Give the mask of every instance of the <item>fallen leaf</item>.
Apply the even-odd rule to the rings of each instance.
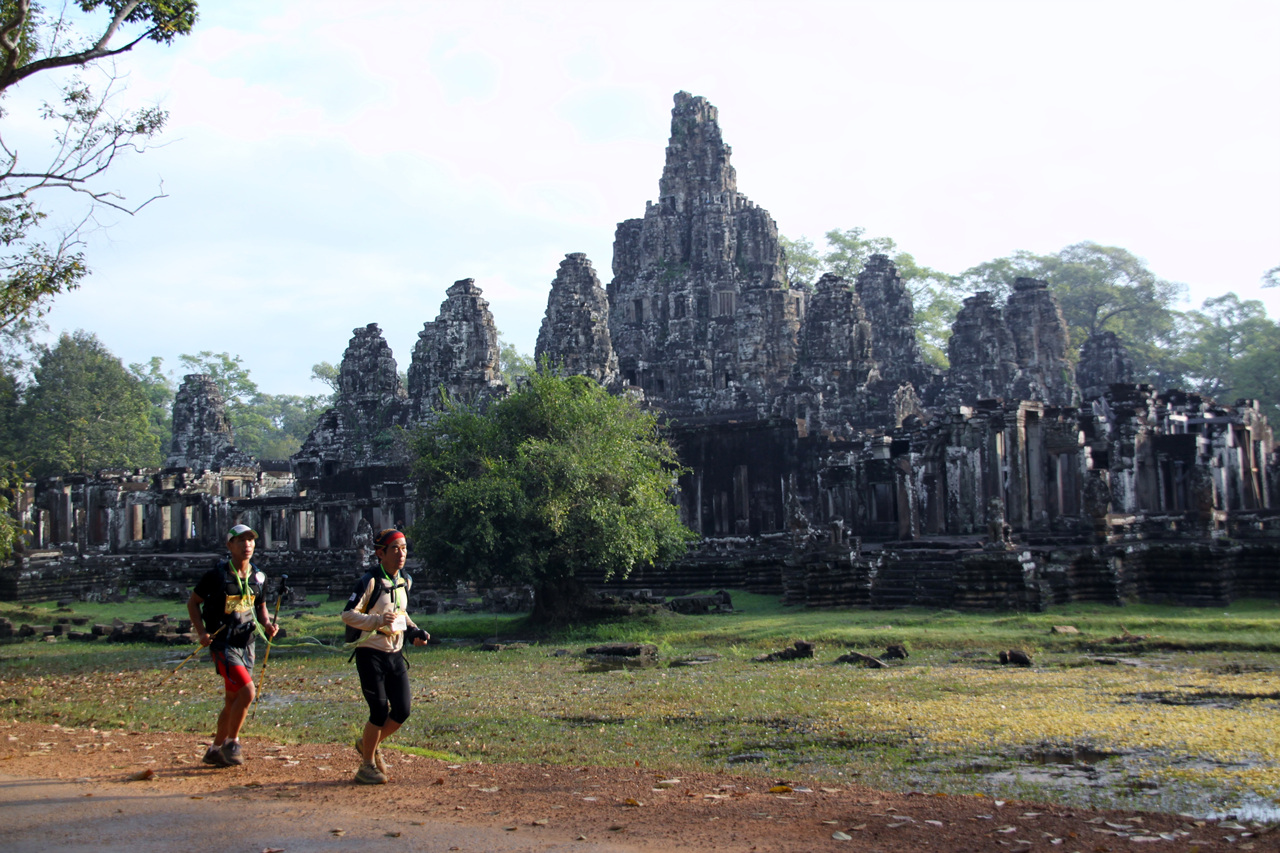
[[[623,802],[624,805],[631,807],[640,807],[644,805],[643,803],[633,798],[627,797]]]
[[[384,837],[397,838],[401,837],[401,831],[388,831],[384,833]]]
[[[789,793],[793,791],[793,788],[784,784],[778,784],[780,785],[775,785],[768,789],[770,793]]]
[[[345,830],[340,828],[330,829],[330,833],[335,836],[341,836],[345,835]]]
[[[838,841],[851,841],[853,837],[841,831],[836,831],[832,833],[831,838]]]
[[[532,825],[537,826],[548,826],[549,820],[545,818],[532,821]]]
[[[660,780],[655,784],[660,788],[667,788],[674,787],[680,784],[682,780],[673,778],[671,779],[666,779]]]
[[[128,777],[128,781],[140,781],[149,780],[155,777],[155,770],[148,768],[143,770],[135,772]]]

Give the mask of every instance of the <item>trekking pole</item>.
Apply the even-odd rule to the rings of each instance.
[[[263,661],[262,674],[259,680],[259,689],[255,694],[252,705],[251,718],[256,715],[256,705],[257,699],[261,694],[265,685],[265,677],[267,670],[272,643],[271,639],[268,639]],[[276,624],[278,630],[278,613],[283,594],[287,587],[285,583],[287,580],[287,575],[282,575],[272,620],[273,624]]]
[[[181,668],[201,651],[205,647],[197,644],[197,648],[189,655],[157,685],[157,689],[162,686]],[[214,633],[210,635],[210,641],[225,628],[225,624],[217,629]]]

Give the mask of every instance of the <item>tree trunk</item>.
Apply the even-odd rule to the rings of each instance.
[[[597,605],[595,596],[581,580],[571,575],[544,579],[535,589],[534,607],[530,618],[533,623],[543,625],[560,625],[571,624],[596,615]]]

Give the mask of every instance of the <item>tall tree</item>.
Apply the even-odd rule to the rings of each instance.
[[[120,79],[112,71],[104,71],[101,84],[91,87],[83,77],[88,69],[127,52],[145,40],[168,45],[175,37],[189,33],[197,17],[196,0],[76,0],[80,16],[65,5],[53,15],[33,0],[0,0],[0,117],[12,108],[10,93],[29,77],[75,68],[73,75],[61,83],[59,103],[33,106],[49,131],[43,148],[26,139],[21,146],[0,129],[0,328],[43,312],[54,295],[76,288],[87,273],[80,230],[103,207],[132,215],[155,197],[131,204],[120,191],[104,184],[104,174],[123,156],[145,150],[148,142],[163,129],[168,113],[155,107],[123,112],[114,106]],[[74,215],[63,213],[81,223],[59,233],[44,236],[42,224],[49,216],[34,198],[60,192],[76,200]],[[106,12],[105,22],[94,13]]]
[[[151,401],[142,385],[94,335],[79,331],[61,336],[56,345],[43,351],[34,370],[34,380],[17,411],[21,464],[35,476],[92,471],[99,468],[152,466],[161,463],[160,445],[150,428]]]
[[[1119,335],[1133,355],[1139,378],[1165,386],[1179,375],[1178,365],[1171,360],[1180,316],[1175,306],[1184,296],[1186,286],[1160,278],[1147,268],[1145,261],[1125,249],[1082,241],[1049,256],[1022,251],[967,269],[959,278],[967,290],[991,290],[999,296],[1007,296],[1018,276],[1046,280],[1062,308],[1075,349],[1096,332],[1111,331]]]
[[[163,358],[154,355],[147,363],[132,363],[128,365],[129,371],[139,382],[152,404],[150,412],[150,429],[155,436],[163,453],[167,453],[172,443],[172,406],[176,391],[173,381],[163,370]]]
[[[813,242],[804,237],[793,240],[780,234],[780,240],[784,253],[787,280],[792,287],[813,291],[823,271],[822,260]]]
[[[530,584],[536,588],[535,621],[571,621],[582,614],[584,570],[602,570],[606,577],[626,577],[635,566],[665,563],[681,553],[694,534],[681,523],[671,495],[679,469],[675,453],[659,434],[656,419],[627,397],[614,397],[583,376],[559,378],[540,368],[521,389],[482,411],[453,404],[414,437],[416,475],[424,501],[414,532],[417,551],[432,568],[453,579]]]
[[[1257,300],[1242,300],[1233,292],[1204,301],[1200,311],[1186,312],[1189,343],[1182,354],[1189,388],[1229,404],[1240,398],[1258,399],[1267,406],[1272,416],[1280,415],[1280,325],[1268,318],[1263,304]]]

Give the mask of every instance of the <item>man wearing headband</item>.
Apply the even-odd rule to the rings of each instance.
[[[371,711],[362,736],[354,745],[363,758],[355,777],[356,783],[381,784],[387,782],[387,767],[379,750],[380,743],[400,728],[410,715],[410,687],[407,664],[401,651],[406,636],[416,645],[426,645],[430,635],[416,626],[406,613],[411,579],[403,570],[407,557],[407,544],[403,533],[392,528],[380,532],[373,542],[380,567],[362,577],[340,617],[346,625],[364,632],[354,643],[354,655],[363,693]]]

